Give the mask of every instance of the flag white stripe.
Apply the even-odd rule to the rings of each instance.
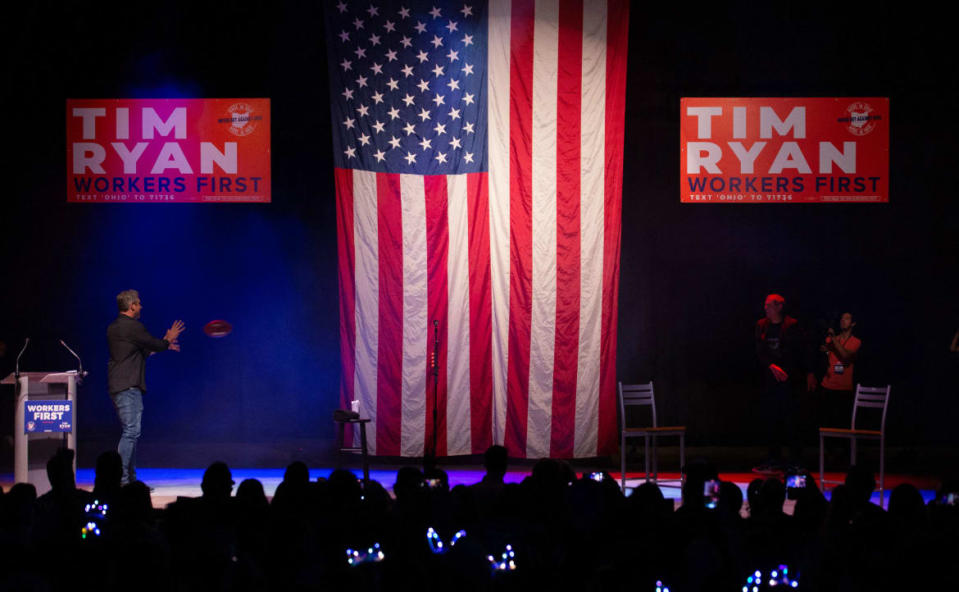
[[[403,174],[400,179],[403,250],[403,317],[401,415],[401,455],[406,456],[418,456],[423,453],[425,437],[427,356],[429,339],[427,283],[428,279],[425,188],[424,176]]]
[[[447,176],[449,239],[447,264],[448,276],[447,371],[447,455],[471,454],[470,339],[470,313],[468,221],[468,188],[466,175]]]
[[[372,419],[367,432],[368,452],[376,455],[377,389],[377,361],[379,328],[378,324],[379,310],[378,224],[376,178],[376,173],[357,170],[353,170],[355,285],[355,315],[356,329],[354,395],[360,402],[360,415]]]
[[[605,2],[584,5],[581,117],[581,254],[579,346],[574,445],[574,457],[590,457],[597,455],[602,323],[605,179],[605,129],[606,47],[607,11]]]
[[[492,307],[492,384],[493,442],[500,445],[504,444],[507,406],[507,389],[509,306],[510,242],[509,237],[510,219],[510,168],[509,145],[510,117],[510,24],[511,0],[491,0],[489,5],[488,40],[488,139],[491,297]]]
[[[557,100],[559,20],[558,0],[537,0],[535,6],[532,100],[532,157],[531,161],[532,211],[531,333],[529,379],[529,405],[527,429],[527,458],[549,457],[550,453],[553,391],[553,370],[555,361],[557,224],[556,181],[557,175]]]

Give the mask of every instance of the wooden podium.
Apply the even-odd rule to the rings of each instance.
[[[46,463],[58,449],[65,446],[76,452],[76,432],[77,420],[76,397],[78,375],[76,371],[66,372],[21,372],[19,379],[20,383],[14,411],[14,478],[17,483],[25,482],[33,484],[37,490],[37,494],[41,495],[51,489],[46,473]],[[30,422],[26,417],[26,403],[31,400],[65,401],[70,403],[72,414],[69,431],[33,431],[27,429]],[[15,374],[9,374],[0,384],[15,385]],[[74,455],[74,474],[76,471],[76,455]]]

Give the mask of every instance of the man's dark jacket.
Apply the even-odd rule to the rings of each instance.
[[[108,379],[109,393],[113,394],[135,386],[145,393],[145,359],[150,353],[167,350],[170,344],[167,340],[152,337],[140,321],[121,314],[107,327],[107,337],[110,355],[108,366]]]
[[[805,382],[807,373],[814,367],[810,349],[805,335],[796,319],[786,315],[780,325],[779,347],[775,349],[768,347],[767,340],[771,323],[767,318],[763,318],[758,321],[755,328],[756,353],[766,379],[772,379],[772,374],[769,368],[769,364],[775,364],[781,368],[788,374],[790,382]]]

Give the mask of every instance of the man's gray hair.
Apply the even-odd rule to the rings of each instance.
[[[138,292],[132,289],[120,292],[117,296],[117,304],[119,312],[125,312],[129,310],[132,305],[140,300]]]

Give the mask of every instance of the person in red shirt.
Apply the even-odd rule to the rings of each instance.
[[[828,355],[828,363],[826,372],[821,382],[824,427],[845,427],[850,420],[854,396],[854,365],[862,341],[852,334],[856,324],[851,313],[845,312],[840,318],[838,335],[831,327],[820,350]]]

